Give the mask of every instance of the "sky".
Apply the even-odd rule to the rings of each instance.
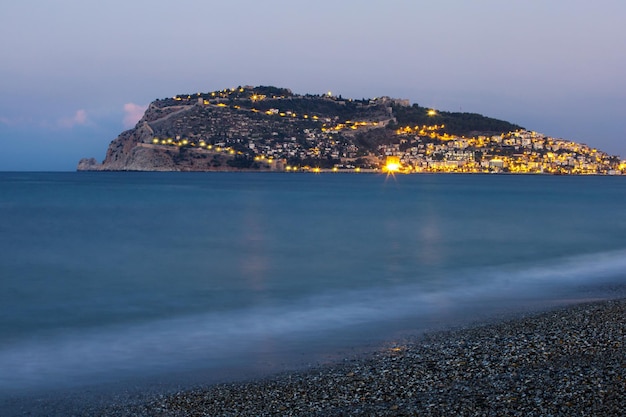
[[[212,91],[244,85],[270,85],[289,88],[296,94],[332,92],[345,98],[369,98],[387,95],[441,110],[471,112],[506,120],[546,135],[581,142],[626,159],[626,17],[626,0],[442,0],[427,2],[412,0],[225,1],[191,0],[24,0],[0,2],[0,171],[74,171],[80,157],[104,159],[109,142],[136,123],[150,101],[180,94]]]

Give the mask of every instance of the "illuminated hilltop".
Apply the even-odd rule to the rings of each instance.
[[[123,133],[110,144],[105,160],[100,164],[92,158],[80,160],[78,170],[195,171],[251,170],[256,171],[355,171],[432,172],[506,172],[580,174],[617,174],[626,171],[626,166],[619,158],[584,145],[527,131],[514,124],[473,113],[455,113],[420,107],[405,100],[386,97],[356,100],[334,96],[330,93],[318,95],[298,95],[285,88],[245,86],[206,93],[185,94],[153,101],[135,128]]]

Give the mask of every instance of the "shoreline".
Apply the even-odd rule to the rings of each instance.
[[[230,173],[293,174],[356,174],[369,174],[389,176],[433,175],[471,175],[479,176],[483,175],[488,176],[492,175],[505,176],[534,176],[557,177],[563,176],[572,177],[620,177],[626,174],[616,173],[612,174],[608,173],[578,173],[574,174],[543,172],[495,172],[483,171],[479,172],[429,171],[401,172],[388,172],[378,168],[373,169],[365,168],[357,170],[353,169],[343,169],[335,170],[331,169],[309,170],[302,169],[292,170],[261,170],[232,168],[232,169],[190,170],[158,170],[136,169],[78,169],[71,171],[49,171],[52,172],[67,172],[72,173],[83,172],[96,173],[94,172],[119,173]],[[34,172],[38,171],[1,171],[7,173]]]
[[[151,397],[135,404],[115,405],[83,411],[75,415],[124,416],[179,416],[292,415],[297,416],[390,415],[621,415],[626,406],[626,298],[574,304],[539,313],[528,313],[503,321],[490,320],[486,323],[425,334],[362,357],[300,371],[287,372],[261,379],[214,385]]]

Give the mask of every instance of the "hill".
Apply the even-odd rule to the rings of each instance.
[[[593,150],[585,146],[542,136],[534,132],[527,132],[518,125],[472,113],[459,113],[439,111],[389,97],[355,100],[331,95],[294,94],[290,89],[268,86],[246,86],[205,93],[185,94],[153,101],[134,128],[124,132],[110,144],[104,161],[100,164],[93,158],[80,160],[78,170],[184,171],[247,170],[270,171],[335,170],[375,170],[383,168],[391,160],[394,168],[408,172],[421,171],[439,172],[444,171],[470,172],[513,171],[523,168],[532,172],[585,173],[607,173],[620,170],[619,159]]]

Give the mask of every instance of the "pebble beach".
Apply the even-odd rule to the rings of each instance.
[[[216,385],[154,397],[140,404],[111,406],[96,410],[85,410],[83,415],[118,416],[420,416],[623,416],[626,408],[626,299],[580,304],[506,321],[423,335],[412,340],[395,343],[362,358],[345,360],[333,365],[286,373],[260,380]]]

